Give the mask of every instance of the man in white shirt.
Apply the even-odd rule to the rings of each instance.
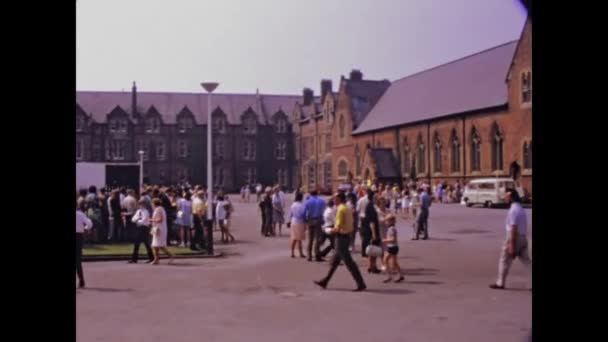
[[[76,212],[76,270],[79,281],[78,288],[84,288],[85,284],[82,266],[81,260],[82,256],[83,240],[83,235],[86,230],[90,230],[93,225],[91,221],[82,211],[77,209]]]
[[[125,221],[126,231],[128,239],[134,238],[136,234],[135,230],[136,228],[132,220],[134,215],[137,210],[137,205],[138,207],[137,201],[135,198],[135,194],[134,190],[128,190],[127,195],[121,202],[122,207],[125,209]]]
[[[154,259],[150,243],[150,213],[146,207],[146,203],[144,199],[139,199],[139,208],[132,217],[131,221],[136,224],[134,239],[135,237],[134,247],[131,259],[128,263],[137,263],[138,261],[140,244],[143,243],[146,249],[149,261],[152,262]]]
[[[326,228],[334,228],[335,224],[337,209],[334,203],[333,199],[329,199],[323,214],[323,231],[321,235],[321,239],[318,241],[320,247],[324,244],[325,240],[329,240],[330,244],[324,248],[320,252],[320,257],[324,258],[335,246],[334,236],[331,234],[327,234],[325,231]]]
[[[506,202],[510,204],[510,208],[506,218],[505,227],[507,234],[503,247],[499,263],[498,280],[489,287],[493,289],[505,289],[505,282],[508,272],[513,260],[517,257],[526,267],[531,267],[532,262],[529,257],[527,236],[527,219],[525,211],[522,207],[520,197],[516,190],[507,188],[505,198]]]

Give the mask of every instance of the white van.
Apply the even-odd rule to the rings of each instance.
[[[498,204],[506,204],[505,199],[505,190],[508,188],[515,188],[522,199],[524,195],[523,189],[511,178],[484,178],[470,181],[465,188],[462,198],[462,203],[468,207],[470,207],[475,204],[482,204],[486,207],[491,207]]]

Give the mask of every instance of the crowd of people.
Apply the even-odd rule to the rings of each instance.
[[[290,229],[290,243],[291,257],[295,258],[296,246],[300,257],[312,261],[323,262],[330,252],[334,250],[329,273],[315,284],[325,289],[339,263],[343,262],[357,283],[356,291],[365,290],[366,286],[357,265],[352,259],[351,252],[356,250],[356,237],[359,232],[361,256],[368,261],[367,272],[371,274],[387,273],[386,282],[402,282],[404,278],[397,260],[399,244],[396,222],[398,217],[412,222],[412,240],[429,239],[429,215],[432,202],[459,202],[463,191],[460,183],[450,186],[438,183],[433,189],[425,182],[412,183],[403,186],[384,184],[355,184],[336,193],[324,201],[315,189],[305,194],[298,188],[290,208],[286,208],[286,196],[282,186],[266,187],[262,192],[262,185],[245,185],[241,190],[241,200],[248,203],[251,190],[256,192],[261,221],[261,234],[265,237],[282,236],[283,225]],[[139,195],[134,189],[97,189],[93,185],[87,190],[81,190],[77,196],[76,228],[77,236],[77,270],[80,288],[85,286],[80,261],[84,242],[130,241],[134,243],[130,263],[137,263],[140,245],[144,244],[150,264],[157,265],[161,251],[168,255],[171,263],[174,257],[167,248],[169,244],[194,250],[206,249],[207,237],[203,229],[208,207],[207,191],[204,187],[169,187],[145,186]],[[526,265],[532,264],[528,256],[526,235],[527,230],[525,213],[520,204],[521,200],[515,190],[507,189],[508,200],[511,205],[507,220],[507,235],[499,265],[499,278],[490,288],[502,288],[512,261],[518,256]],[[227,194],[218,189],[212,201],[213,225],[219,227],[222,243],[233,243],[235,239],[230,230],[230,219],[234,208]],[[302,245],[307,239],[306,254]]]

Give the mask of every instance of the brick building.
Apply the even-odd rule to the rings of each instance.
[[[520,181],[525,190],[532,193],[532,83],[531,18],[527,19],[519,40],[498,46],[422,72],[394,81],[353,134],[354,147],[353,152],[362,150],[352,160],[362,168],[355,168],[354,179],[378,179],[396,174],[405,180],[413,177],[426,179],[433,184],[443,181],[453,183],[458,179],[462,181],[483,177],[511,176]],[[385,156],[387,151],[392,152],[392,157]]]
[[[352,162],[354,158],[351,132],[356,129],[376,103],[391,83],[387,80],[378,81],[370,80],[364,80],[362,72],[358,70],[352,70],[348,78],[341,77],[338,92],[333,93],[331,80],[321,80],[321,96],[318,103],[308,99],[312,99],[312,90],[305,88],[303,104],[297,104],[294,113],[294,123],[299,122],[294,127],[296,143],[296,159],[300,170],[298,175],[305,190],[316,188],[329,192],[336,189],[340,184],[352,178],[354,166]]]
[[[78,91],[76,107],[76,160],[96,162],[138,162],[138,150],[144,150],[144,178],[149,183],[172,184],[185,181],[195,184],[206,184],[206,171],[207,93],[138,92],[134,83],[131,92]],[[249,94],[212,94],[213,156],[214,184],[229,190],[239,189],[243,184],[260,181],[264,184],[279,183],[293,189],[294,169],[293,137],[290,114],[300,96]]]

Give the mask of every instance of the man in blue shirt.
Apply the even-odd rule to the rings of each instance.
[[[314,190],[310,192],[310,198],[305,201],[304,208],[304,215],[305,221],[309,228],[308,231],[308,242],[307,246],[308,254],[308,261],[312,261],[312,254],[313,244],[314,242],[315,260],[320,262],[325,260],[321,257],[320,248],[321,228],[323,221],[323,215],[325,208],[325,200],[318,198],[318,190]]]
[[[422,239],[424,240],[428,239],[428,223],[429,211],[432,201],[430,194],[430,188],[426,188],[424,191],[422,188],[419,190],[420,194],[420,209],[416,220],[417,224],[416,237],[413,239],[417,240],[419,239],[419,235],[421,232],[424,234]]]

